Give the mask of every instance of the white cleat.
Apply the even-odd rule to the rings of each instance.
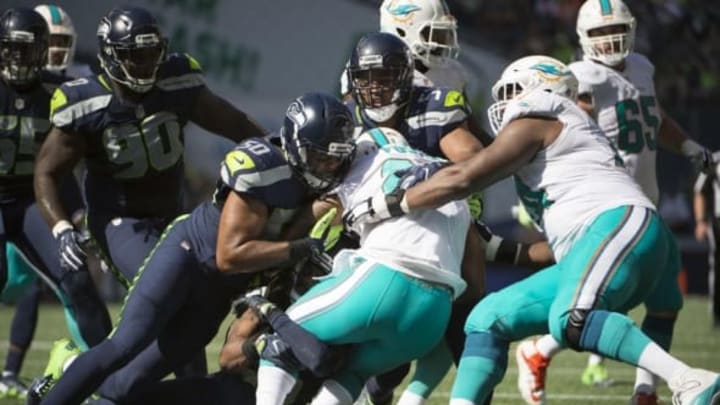
[[[524,401],[530,405],[545,405],[545,388],[546,370],[550,361],[537,351],[534,340],[525,340],[520,343],[516,350],[516,360],[518,367],[518,388]]]
[[[674,405],[720,405],[720,374],[701,369],[692,368],[679,375],[674,376],[669,382],[669,386],[673,393],[672,400]]]

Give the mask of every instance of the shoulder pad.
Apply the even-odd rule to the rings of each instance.
[[[112,91],[105,85],[101,83],[99,76],[90,76],[85,78],[81,78],[65,82],[58,88],[54,92],[51,101],[50,112],[52,124],[58,127],[64,127],[76,119],[106,107],[110,102],[112,98]]]
[[[431,88],[422,87],[416,88],[411,99],[409,109],[408,125],[412,128],[418,128],[430,126],[439,126],[446,127],[450,125],[458,125],[466,120],[470,114],[470,110],[464,95],[461,91],[443,87]]]
[[[603,83],[607,80],[607,68],[597,63],[583,60],[571,63],[569,67],[572,72],[581,84],[597,85]]]
[[[530,116],[553,117],[557,117],[560,111],[560,107],[564,101],[571,103],[569,99],[544,91],[538,90],[514,99],[509,102],[505,109],[503,116],[503,121],[501,128],[505,126],[510,122],[517,119]]]
[[[155,85],[159,88],[166,91],[179,90],[189,88],[200,87],[205,85],[201,66],[194,58],[187,54],[173,53],[160,66],[158,72],[158,79]]]
[[[643,55],[638,53],[632,52],[625,58],[625,64],[635,69],[650,71],[650,75],[654,75],[655,68],[653,64],[647,57]]]
[[[291,171],[281,151],[267,140],[262,138],[251,138],[242,142],[226,155],[221,166],[221,180],[228,186],[238,192],[247,192],[254,188],[265,187],[291,177]]]

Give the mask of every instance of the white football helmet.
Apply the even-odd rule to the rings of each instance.
[[[68,65],[73,64],[77,35],[73,23],[70,17],[63,9],[56,5],[50,4],[42,4],[33,8],[44,18],[48,25],[50,36],[49,44],[47,70],[58,72],[67,69]]]
[[[550,92],[566,97],[574,101],[577,99],[578,85],[577,79],[568,67],[558,60],[547,56],[535,55],[521,58],[510,64],[503,72],[500,78],[492,87],[492,96],[496,102],[488,108],[488,116],[493,132],[497,134],[503,121],[503,116],[507,103],[514,98],[527,94],[535,90]]]
[[[579,10],[576,28],[585,59],[595,60],[609,66],[615,66],[621,63],[628,54],[633,50],[635,35],[636,22],[628,7],[620,0],[587,0]],[[590,31],[596,29],[611,26],[624,26],[624,32],[611,34],[591,36]]]
[[[457,22],[450,12],[444,0],[384,0],[380,7],[380,31],[390,33],[399,37],[406,43],[411,50],[415,58],[420,60],[426,67],[431,68],[441,66],[450,58],[456,58],[459,53],[459,46],[457,40]]]

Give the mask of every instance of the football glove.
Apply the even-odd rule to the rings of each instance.
[[[467,201],[472,219],[478,222],[482,216],[483,208],[483,204],[482,193],[478,192],[479,193],[474,193],[470,195],[467,199]]]
[[[375,223],[387,219],[401,216],[407,214],[402,207],[402,202],[406,191],[402,188],[398,188],[390,194],[383,194],[368,198],[348,211],[343,217],[344,224],[349,228],[362,224],[366,224]]]
[[[332,208],[317,221],[309,233],[309,237],[315,241],[316,248],[316,255],[331,250],[337,243],[342,233],[343,229],[342,223],[338,224],[332,224],[337,214],[337,208]]]
[[[446,161],[433,161],[424,164],[412,166],[397,171],[393,174],[400,178],[399,183],[399,187],[405,190],[421,182],[425,181],[440,170],[450,164]]]
[[[263,296],[259,294],[253,294],[255,295],[244,296],[234,304],[234,312],[237,314],[242,314],[243,308],[251,308],[259,318],[266,321],[273,311],[280,311],[280,309],[273,303],[268,300]]]
[[[67,271],[78,271],[86,267],[86,254],[81,247],[82,237],[74,228],[70,227],[63,230],[56,236],[59,246],[59,251],[61,267],[62,268]]]

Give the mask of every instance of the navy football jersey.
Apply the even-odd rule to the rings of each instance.
[[[200,65],[189,55],[172,54],[159,66],[156,84],[136,105],[113,94],[110,79],[103,74],[86,77],[66,83],[54,93],[51,105],[51,120],[53,125],[74,136],[83,137],[87,146],[85,153],[87,168],[85,188],[89,211],[141,217],[172,217],[182,210],[182,193],[184,136],[183,129],[194,106],[198,93],[205,86]]]
[[[36,154],[50,129],[50,101],[52,92],[67,78],[55,74],[42,71],[39,85],[22,92],[17,91],[0,80],[0,202],[12,202],[19,198],[33,197],[33,170]]]
[[[260,138],[251,138],[242,142],[226,155],[221,165],[221,175],[212,202],[204,203],[194,210],[190,219],[194,248],[202,262],[215,268],[215,253],[220,214],[229,193],[233,192],[262,201],[270,209],[270,215],[261,239],[266,240],[278,240],[283,229],[294,216],[298,209],[311,202],[315,196],[311,194],[305,184],[294,175],[281,150],[266,139]]]
[[[448,88],[414,87],[408,103],[399,114],[403,114],[402,121],[396,130],[403,134],[412,147],[435,157],[444,157],[440,148],[440,140],[447,134],[467,121],[470,112],[469,107],[462,92]],[[356,127],[355,132],[357,136],[367,130],[378,126],[375,122],[365,115],[353,99],[346,104],[353,114]]]

